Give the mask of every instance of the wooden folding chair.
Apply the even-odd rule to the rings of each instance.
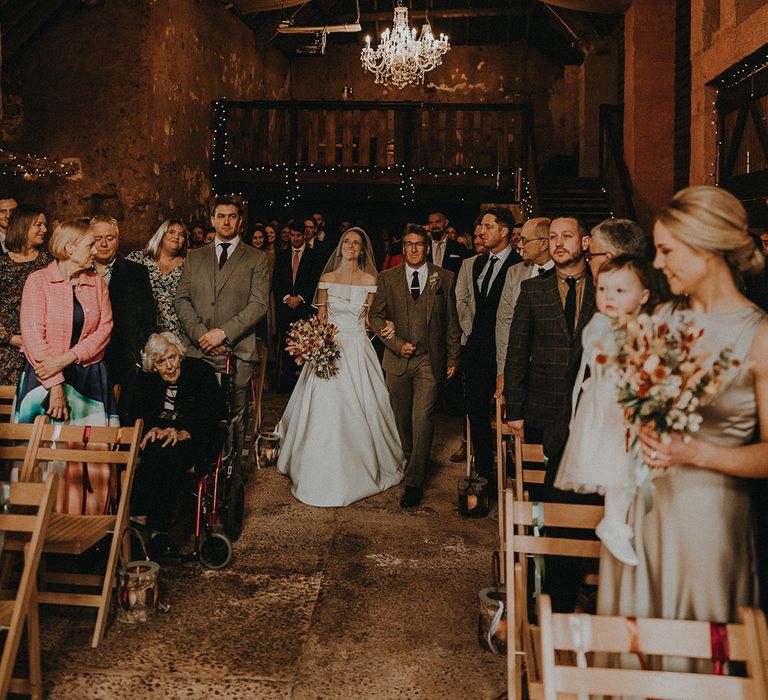
[[[41,677],[38,599],[36,587],[36,578],[44,541],[55,501],[57,478],[53,476],[43,484],[0,483],[0,532],[6,540],[11,534],[25,537],[23,567],[18,587],[13,598],[6,598],[7,590],[2,591],[4,597],[0,601],[0,627],[8,629],[0,663],[0,698],[6,698],[9,692],[27,694],[34,698],[41,698]],[[27,628],[28,666],[29,678],[12,677],[25,623]]]
[[[504,494],[506,516],[505,531],[508,696],[509,700],[522,699],[522,656],[526,661],[525,666],[529,699],[542,698],[540,666],[538,657],[539,637],[538,628],[529,622],[527,609],[528,597],[527,557],[549,555],[599,559],[601,542],[593,538],[595,528],[603,516],[603,506],[517,501],[512,490],[508,488]],[[548,536],[544,528],[564,528],[583,532],[582,537]],[[541,567],[540,560],[534,564]]]
[[[268,352],[267,342],[257,339],[257,348],[259,355],[258,374],[255,370],[251,381],[252,397],[249,407],[249,422],[244,439],[247,454],[246,467],[249,472],[254,470],[256,463],[256,440],[262,421],[262,402],[266,379]]]
[[[732,700],[765,700],[768,696],[768,682],[760,654],[760,637],[765,631],[765,618],[760,610],[740,608],[740,624],[720,624],[697,621],[611,617],[592,615],[552,614],[550,597],[542,595],[540,599],[541,649],[544,700],[553,700],[562,696],[574,697],[603,696],[669,698],[710,700],[717,698]],[[713,673],[656,670],[649,667],[659,665],[660,657],[674,657],[691,661],[710,660]],[[616,659],[617,654],[632,655],[637,661],[634,668],[613,668],[597,664],[603,659]],[[726,675],[728,661],[746,662],[746,677]]]
[[[44,424],[31,448],[33,453],[25,462],[21,472],[21,482],[35,482],[41,480],[41,464],[52,461],[92,463],[106,463],[112,466],[115,486],[119,485],[119,497],[116,513],[108,512],[102,515],[88,515],[53,513],[43,548],[44,553],[80,555],[107,536],[110,542],[108,559],[104,575],[49,572],[41,573],[39,599],[41,603],[90,607],[98,609],[92,644],[97,647],[105,631],[123,532],[128,524],[131,492],[139,443],[142,432],[142,422],[138,420],[133,427],[89,427],[89,446],[103,446],[103,449],[88,449],[71,447],[67,445],[82,445],[84,426]],[[6,549],[21,551],[26,544],[22,538],[7,538]],[[51,585],[66,590],[48,590]],[[121,479],[117,478],[122,467]]]
[[[16,390],[16,386],[10,385],[2,385],[0,388],[0,422],[10,422],[12,411]]]
[[[543,484],[545,475],[543,446],[539,444],[527,444],[515,437],[505,421],[505,405],[503,396],[495,400],[496,413],[493,425],[496,437],[497,487],[500,495],[498,503],[499,555],[500,568],[499,577],[501,582],[505,582],[505,513],[504,500],[501,496],[505,486],[510,479],[507,475],[509,451],[514,454],[514,473],[515,495],[518,500],[523,500],[526,487]],[[540,464],[541,468],[525,467],[525,464]]]

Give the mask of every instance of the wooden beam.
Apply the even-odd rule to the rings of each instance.
[[[474,8],[461,9],[435,8],[428,11],[431,18],[461,18],[494,17],[525,16],[530,15],[531,11],[529,8]],[[380,12],[374,12],[362,13],[360,17],[361,22],[391,22],[393,15],[393,11],[384,11]],[[409,17],[423,19],[427,13],[423,10],[417,9],[409,12]]]

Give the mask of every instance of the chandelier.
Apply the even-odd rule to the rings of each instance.
[[[424,82],[426,72],[430,71],[442,63],[442,57],[450,48],[448,37],[442,34],[435,40],[427,16],[418,39],[416,29],[409,27],[407,8],[402,6],[402,0],[398,0],[394,11],[393,30],[386,29],[382,35],[380,45],[375,49],[371,48],[371,37],[366,35],[366,46],[362,49],[361,58],[363,68],[375,74],[375,83],[386,85],[392,84],[399,88]]]

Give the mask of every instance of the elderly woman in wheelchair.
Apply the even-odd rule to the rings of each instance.
[[[121,418],[130,425],[138,418],[143,419],[145,431],[141,445],[141,458],[136,473],[132,496],[132,515],[147,515],[147,526],[151,532],[150,544],[154,556],[169,556],[175,553],[175,546],[168,534],[174,519],[185,473],[194,467],[198,473],[205,472],[215,458],[220,440],[218,426],[225,413],[225,403],[214,369],[205,361],[185,356],[184,344],[171,331],[151,335],[142,354],[142,370],[121,409]]]

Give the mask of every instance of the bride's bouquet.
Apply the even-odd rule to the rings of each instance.
[[[335,340],[338,330],[333,323],[321,323],[318,317],[314,315],[308,319],[299,320],[290,324],[290,329],[287,335],[287,352],[294,357],[296,364],[301,366],[305,363],[311,364],[316,375],[321,378],[328,379],[334,376],[339,372],[335,362],[341,355],[339,347]]]
[[[646,483],[650,475],[648,468],[643,462],[638,440],[641,426],[652,425],[663,441],[668,442],[673,431],[687,434],[684,438],[690,440],[689,435],[698,431],[702,420],[699,410],[715,397],[725,378],[726,369],[740,365],[738,359],[731,359],[732,348],[723,349],[715,360],[709,366],[705,365],[711,353],[697,353],[696,343],[704,333],[704,329],[696,328],[692,321],[678,316],[673,326],[645,313],[635,317],[629,317],[616,324],[614,331],[619,350],[615,360],[618,377],[618,402],[624,409],[628,441],[638,455],[641,472],[638,476],[638,484]],[[598,355],[596,361],[606,364],[610,359],[605,355]]]

